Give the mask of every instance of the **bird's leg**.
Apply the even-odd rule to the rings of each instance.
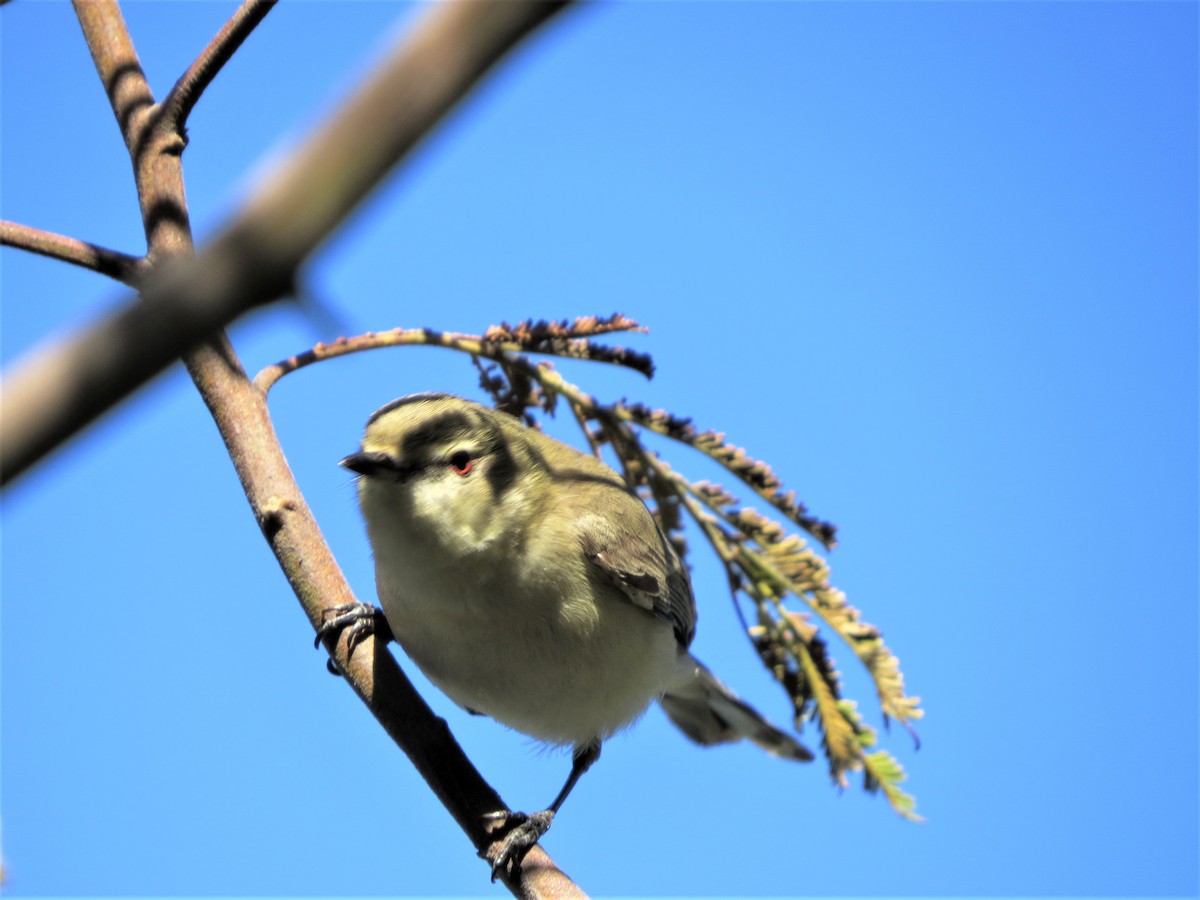
[[[373,634],[376,639],[385,643],[395,639],[381,609],[361,602],[332,607],[323,610],[323,619],[316,631],[314,646],[319,646],[322,640],[329,635],[335,635],[343,629],[349,627],[348,642],[348,652],[352,654],[356,646],[368,636]],[[332,674],[341,675],[331,658],[326,663]]]
[[[530,814],[502,811],[490,814],[488,819],[502,819],[511,828],[504,837],[489,847],[486,856],[492,867],[492,882],[506,865],[512,868],[519,867],[525,855],[550,828],[555,815],[581,777],[599,757],[601,748],[599,739],[576,748],[573,757],[571,770],[562,788],[550,806],[541,812]]]

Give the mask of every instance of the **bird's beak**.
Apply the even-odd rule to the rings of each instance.
[[[369,452],[361,451],[347,456],[339,462],[340,466],[347,468],[356,473],[368,477],[386,471],[396,473],[399,468],[394,460],[389,454],[382,452]]]

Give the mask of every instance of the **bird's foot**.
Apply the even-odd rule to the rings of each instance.
[[[324,609],[322,622],[316,631],[314,646],[319,646],[322,640],[328,636],[335,635],[348,627],[348,654],[352,654],[357,645],[371,634],[385,643],[394,638],[381,610],[366,603],[357,602]],[[341,674],[331,658],[327,664],[332,674]]]
[[[511,873],[517,871],[526,855],[551,826],[555,813],[551,808],[543,811],[531,814],[517,812],[501,811],[487,815],[485,819],[503,821],[504,836],[489,846],[484,856],[491,865],[493,883],[501,871],[506,870]]]

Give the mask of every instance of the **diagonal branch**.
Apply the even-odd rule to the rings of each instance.
[[[325,609],[357,602],[297,485],[270,422],[265,394],[238,369],[220,365],[207,351],[190,359],[190,368],[204,366],[212,370],[202,392],[224,439],[257,522],[314,627],[324,621]],[[466,756],[443,721],[426,704],[383,643],[369,636],[350,652],[348,630],[325,644],[350,686],[401,749],[481,854],[494,839],[485,824],[485,815],[507,807]],[[514,895],[531,900],[583,896],[540,847],[535,847],[516,874],[501,872],[500,877]]]
[[[165,124],[180,135],[184,135],[188,117],[204,91],[257,25],[262,21],[275,5],[278,0],[245,0],[175,84],[161,106]]]
[[[325,608],[356,601],[290,471],[267,412],[265,394],[249,381],[220,327],[241,308],[280,295],[307,249],[281,261],[273,271],[258,272],[267,238],[237,221],[225,231],[225,242],[198,259],[191,256],[191,233],[184,199],[179,136],[164,127],[115,0],[76,0],[77,15],[131,156],[149,244],[148,258],[156,269],[140,301],[71,338],[55,351],[20,367],[4,384],[4,426],[0,457],[6,481],[38,457],[28,451],[49,448],[48,436],[68,434],[112,403],[122,393],[110,391],[95,380],[114,378],[122,391],[130,389],[180,353],[218,426],[257,522],[311,622],[322,623]],[[389,652],[372,638],[362,642],[352,655],[344,634],[326,646],[351,685],[481,851],[492,842],[483,816],[505,806],[462,752],[447,729],[414,690]],[[534,848],[517,874],[501,873],[512,893],[527,898],[582,896],[540,848]],[[508,17],[509,4],[464,4],[477,18],[450,17],[458,28],[470,28],[499,8]],[[450,96],[435,91],[443,107],[419,126],[427,129],[461,92]],[[491,53],[471,80],[508,46],[494,33]],[[39,400],[55,411],[43,419],[29,406]],[[34,440],[8,439],[29,426],[37,432]],[[287,223],[266,217],[257,227],[286,229]],[[445,24],[447,7],[436,7],[430,17]],[[221,296],[228,290],[240,301],[222,306]],[[451,27],[443,39],[466,38]],[[525,9],[525,31],[537,21]],[[121,358],[126,354],[143,356],[132,364]],[[510,29],[512,42],[524,31]],[[313,245],[325,235],[311,232]],[[239,250],[237,239],[253,242]],[[214,261],[225,264],[208,273]],[[176,214],[163,218],[163,207]]]
[[[182,138],[174,131],[161,127],[157,105],[115,0],[74,0],[75,11],[98,74],[109,98],[120,132],[131,158],[150,261],[159,261],[168,257],[191,256],[192,240],[187,212],[180,157],[183,146]]]
[[[132,153],[135,141],[154,102],[153,96],[128,32],[124,27],[112,27],[115,2],[92,2],[88,0],[73,0],[74,9],[102,84],[112,107],[127,147]]]
[[[0,221],[0,246],[8,246],[24,250],[82,267],[110,277],[131,287],[135,286],[142,270],[143,260],[134,256],[76,239],[7,221]]]
[[[354,208],[504,54],[563,5],[532,0],[435,4],[380,69],[250,197],[246,204],[196,257],[175,260],[146,279],[142,302],[131,300],[108,317],[83,328],[33,358],[13,365],[0,386],[6,426],[0,434],[0,483],[5,484],[203,339],[252,309],[289,294],[297,268]],[[111,98],[120,98],[122,119],[132,118],[152,97],[135,89],[144,83],[135,54],[108,87]],[[162,210],[143,202],[151,248],[158,246],[152,218]],[[169,214],[186,215],[181,192],[169,204]],[[80,3],[82,17],[97,3]]]

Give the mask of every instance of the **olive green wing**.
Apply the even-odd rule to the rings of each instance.
[[[640,500],[625,493],[628,504],[622,503],[620,514],[603,516],[588,512],[579,519],[580,543],[591,570],[600,580],[619,589],[631,603],[670,623],[681,646],[687,649],[695,633],[696,610],[689,578],[680,560]]]

